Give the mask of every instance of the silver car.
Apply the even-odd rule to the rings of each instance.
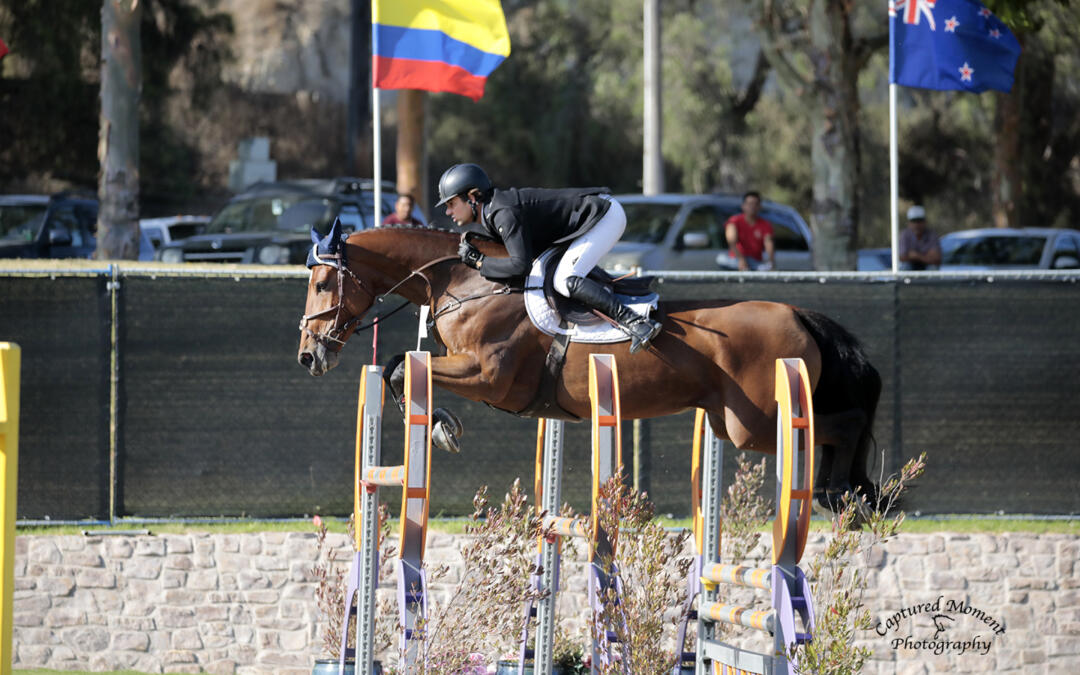
[[[941,270],[962,270],[980,271],[1018,269],[1080,269],[1080,231],[1069,229],[1043,228],[984,228],[949,233],[940,238],[942,257]]]
[[[712,271],[737,269],[736,258],[729,256],[724,224],[731,216],[741,212],[742,196],[730,194],[669,194],[653,195],[629,194],[615,196],[626,212],[627,226],[621,239],[601,261],[601,267],[617,272],[638,268],[645,270],[679,270]],[[764,200],[760,215],[773,225],[776,266],[777,270],[812,270],[813,266],[811,254],[812,236],[810,229],[800,215],[791,207]]]
[[[174,216],[140,219],[139,224],[141,229],[149,238],[156,249],[182,239],[202,233],[210,220],[210,216],[198,215],[178,215]]]

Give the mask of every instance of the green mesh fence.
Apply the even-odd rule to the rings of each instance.
[[[117,294],[115,514],[120,517],[345,515],[351,508],[356,401],[360,369],[372,360],[370,332],[351,338],[338,368],[316,379],[297,364],[298,324],[306,293],[305,274],[162,274],[138,268],[121,274]],[[1074,402],[1080,399],[1080,346],[1071,332],[1080,309],[1076,277],[904,277],[899,280],[853,275],[760,277],[668,275],[659,288],[666,299],[728,298],[777,300],[827,313],[861,338],[885,385],[876,418],[874,471],[890,472],[923,450],[929,454],[928,468],[904,506],[922,512],[1078,514],[1080,497],[1074,487],[1080,471],[1074,448],[1080,425]],[[107,275],[0,276],[0,339],[20,342],[24,356],[19,518],[108,517],[110,486],[111,295]],[[466,515],[477,487],[487,484],[498,499],[516,477],[532,486],[536,424],[435,389],[435,404],[453,409],[467,426],[461,455],[435,453],[432,470],[432,514]],[[688,514],[691,413],[639,423],[642,479],[661,513]],[[564,499],[586,509],[590,487],[588,424],[568,424]],[[380,326],[379,361],[416,346],[416,315],[407,309]],[[387,407],[384,425],[384,464],[400,463],[402,435],[395,406]],[[624,422],[624,458],[632,472],[634,423]],[[724,472],[730,477],[735,453],[729,453]]]
[[[0,276],[0,341],[19,343],[22,352],[20,434],[17,517],[36,519],[107,518],[109,513],[110,391],[109,381],[111,313],[106,274],[72,276],[27,275],[19,276]]]

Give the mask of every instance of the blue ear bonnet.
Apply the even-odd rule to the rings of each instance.
[[[340,220],[336,218],[327,235],[322,238],[314,228],[310,231],[313,245],[308,254],[306,265],[309,269],[319,265],[328,264],[335,267],[339,266],[338,261],[327,261],[320,258],[324,256],[333,256],[344,251],[344,239]],[[345,263],[342,258],[341,264]]]

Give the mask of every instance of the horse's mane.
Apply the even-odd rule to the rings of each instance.
[[[419,226],[403,224],[386,224],[378,227],[362,230],[355,232],[350,236],[361,235],[365,235],[383,231],[398,231],[422,233],[436,233],[452,235],[456,237],[459,233],[449,228],[432,226]]]
[[[429,240],[434,240],[436,246],[449,248],[455,253],[461,236],[461,230],[453,230],[441,227],[418,226],[399,224],[393,224],[358,231],[351,234],[346,241],[355,245],[364,246],[363,238],[392,241],[404,237],[412,237],[417,236]],[[506,255],[505,248],[500,244],[484,238],[471,240],[478,248],[486,254]]]

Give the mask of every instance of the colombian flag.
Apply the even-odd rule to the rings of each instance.
[[[372,0],[373,44],[373,86],[385,89],[413,89],[456,93],[479,101],[483,94],[486,78],[510,54],[510,39],[499,0]]]

